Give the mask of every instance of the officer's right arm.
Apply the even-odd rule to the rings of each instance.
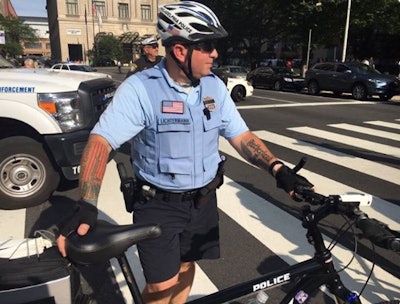
[[[81,161],[81,166],[79,186],[80,190],[80,201],[89,208],[82,208],[79,210],[88,210],[89,214],[83,214],[75,213],[74,216],[81,216],[82,219],[71,220],[71,222],[76,222],[80,223],[78,227],[72,227],[77,229],[77,233],[80,235],[85,235],[90,228],[89,224],[84,221],[89,217],[87,216],[97,217],[97,210],[93,213],[94,206],[96,206],[100,191],[101,184],[104,176],[109,155],[112,149],[111,147],[105,138],[96,134],[91,134],[89,140],[84,150]],[[66,257],[65,242],[66,236],[61,233],[57,240],[57,245],[61,254]],[[91,209],[89,204],[93,205]],[[92,221],[96,219],[91,219]]]

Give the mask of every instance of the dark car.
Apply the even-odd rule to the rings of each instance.
[[[395,95],[400,95],[400,83],[399,79],[392,75],[383,74],[371,67],[362,63],[356,62],[327,62],[314,65],[310,70],[306,72],[305,83],[308,89],[308,93],[312,95],[317,95],[321,91],[331,91],[337,96],[343,93],[351,93],[354,99],[359,100],[365,100],[373,95],[378,95],[382,101],[388,100]]]
[[[278,91],[282,90],[295,91],[301,91],[304,87],[304,78],[289,69],[282,67],[260,67],[253,70],[248,74],[247,78],[252,84],[254,88],[262,88],[273,89]]]

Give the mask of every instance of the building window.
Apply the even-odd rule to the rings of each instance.
[[[128,4],[124,3],[118,3],[118,10],[119,18],[122,19],[128,19],[129,17]]]
[[[153,19],[151,17],[151,9],[150,5],[141,5],[141,16],[142,20],[149,20]]]
[[[68,0],[66,1],[67,9],[67,14],[70,15],[78,15],[78,5],[77,1],[79,0]]]
[[[99,15],[103,17],[105,17],[107,16],[106,11],[105,1],[93,1],[93,11],[94,9],[93,15]]]
[[[25,48],[34,49],[41,49],[42,47],[41,43],[39,42],[25,42],[24,44]]]

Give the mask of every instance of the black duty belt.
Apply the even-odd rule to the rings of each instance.
[[[196,190],[178,193],[173,192],[169,192],[161,190],[156,190],[155,196],[153,196],[157,199],[160,199],[166,201],[179,202],[192,200],[198,195],[199,191],[200,190]]]
[[[153,185],[147,182],[138,179],[138,184],[144,196],[150,198],[155,198],[161,200],[178,202],[192,200],[199,194],[200,189],[195,189],[190,191],[180,192],[171,192],[160,189]]]

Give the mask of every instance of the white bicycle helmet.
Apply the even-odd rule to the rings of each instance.
[[[200,3],[189,1],[184,1],[176,3],[159,6],[160,11],[158,17],[157,31],[164,45],[168,45],[172,41],[196,42],[206,40],[212,40],[226,37],[228,34],[222,26],[213,11],[212,11],[206,6]]]

